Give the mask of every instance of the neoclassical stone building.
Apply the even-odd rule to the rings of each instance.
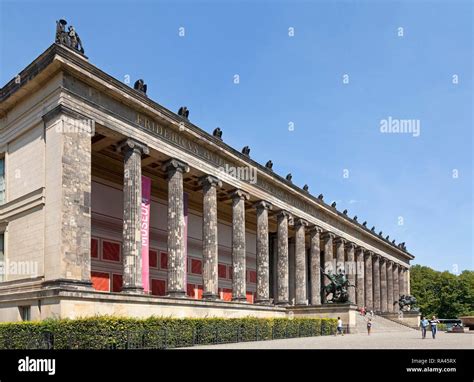
[[[4,268],[0,280],[0,321],[113,314],[124,316],[243,316],[278,317],[289,313],[332,316],[364,306],[377,312],[396,312],[399,294],[409,294],[409,263],[413,258],[404,245],[392,242],[324,201],[292,183],[291,176],[282,177],[272,170],[272,162],[262,165],[252,160],[248,148],[240,152],[226,144],[219,129],[210,134],[191,123],[185,107],[175,114],[147,97],[143,80],[133,88],[110,76],[91,64],[84,54],[60,41],[51,46],[1,89],[0,159],[1,163],[0,218],[1,259]],[[321,267],[327,270],[344,269],[354,287],[349,289],[351,305],[326,304],[322,288],[329,280],[322,275]]]

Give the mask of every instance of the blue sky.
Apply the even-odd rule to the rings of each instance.
[[[54,42],[55,20],[63,18],[76,27],[91,62],[119,80],[145,78],[149,97],[175,112],[182,105],[188,105],[191,121],[210,133],[217,125],[222,128],[224,141],[238,149],[249,144],[252,158],[263,164],[272,158],[275,171],[282,175],[292,172],[294,184],[308,184],[313,194],[323,193],[327,202],[337,201],[339,210],[345,209],[398,242],[406,241],[408,250],[416,256],[415,262],[441,270],[473,269],[473,159],[473,82],[472,1],[414,1],[408,2],[356,1],[157,1],[1,1],[0,49],[2,86]],[[401,120],[419,120],[420,135],[380,132],[380,122],[390,117]],[[289,28],[294,28],[294,36],[289,36]],[[347,73],[350,83],[342,83]],[[453,83],[453,75],[458,75],[458,83]],[[235,74],[241,81],[234,84]],[[178,34],[184,28],[184,37]]]

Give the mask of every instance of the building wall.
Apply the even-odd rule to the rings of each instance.
[[[6,184],[7,200],[10,201],[25,195],[44,186],[44,153],[45,151],[44,132],[42,123],[36,123],[30,130],[8,143],[8,154],[6,173]]]

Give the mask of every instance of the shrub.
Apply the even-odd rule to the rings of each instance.
[[[171,348],[207,344],[267,340],[271,339],[326,335],[334,333],[337,323],[335,319],[301,318],[288,319],[284,318],[267,319],[250,317],[246,318],[226,319],[221,318],[183,319],[152,317],[145,319],[124,318],[108,316],[99,316],[88,318],[78,319],[48,320],[36,322],[0,323],[0,349],[32,349],[43,348],[66,349],[120,349],[143,348]]]

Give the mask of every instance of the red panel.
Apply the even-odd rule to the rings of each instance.
[[[231,301],[232,299],[232,289],[224,288],[223,291],[223,300],[227,301]]]
[[[195,285],[193,284],[189,284],[188,282],[187,287],[187,293],[188,297],[193,298],[195,298],[195,293],[194,289]]]
[[[98,239],[91,238],[91,257],[94,258],[98,258],[98,246],[99,242]]]
[[[103,243],[103,250],[102,257],[104,260],[115,261],[120,261],[120,244],[116,243],[109,242],[104,240]]]
[[[218,277],[221,278],[225,278],[227,277],[226,266],[225,264],[218,264]]]
[[[251,292],[247,291],[246,294],[246,296],[247,302],[252,303],[253,303],[254,299],[253,292]]]
[[[157,252],[153,250],[149,250],[149,266],[152,267],[157,268],[158,264],[157,265],[158,254]]]
[[[200,260],[195,259],[191,259],[191,273],[196,274],[202,274],[202,261]]]
[[[168,269],[168,254],[165,252],[161,252],[160,255],[160,265],[161,269]]]
[[[231,281],[233,278],[233,271],[232,266],[228,266],[229,278]]]
[[[257,275],[256,271],[250,270],[249,273],[249,282],[254,283],[256,283],[257,279]]]
[[[122,275],[118,274],[113,274],[112,277],[112,291],[115,292],[120,292],[122,291],[123,279]]]
[[[91,276],[93,287],[94,289],[102,291],[110,291],[110,277],[108,273],[98,272],[91,272]]]
[[[203,291],[203,286],[201,285],[199,285],[197,286],[198,290],[198,299],[202,299]]]
[[[152,295],[162,296],[166,295],[166,284],[165,280],[152,279],[151,282],[151,291]]]

